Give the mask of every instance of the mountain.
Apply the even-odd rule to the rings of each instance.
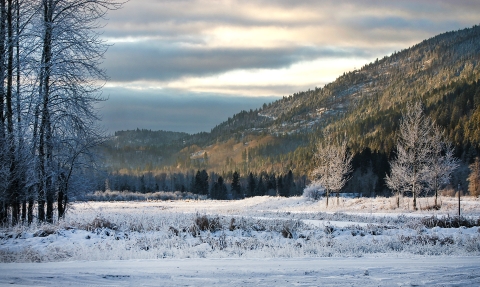
[[[276,135],[285,134],[303,133],[326,127],[354,132],[348,134],[355,137],[354,142],[359,142],[359,147],[370,146],[369,142],[376,142],[372,148],[385,151],[390,150],[394,139],[390,137],[386,142],[378,143],[378,133],[391,134],[397,128],[395,124],[407,102],[421,100],[429,111],[436,106],[444,106],[447,95],[458,89],[468,89],[468,85],[475,87],[480,75],[480,27],[476,26],[469,29],[445,33],[424,41],[410,48],[394,53],[390,56],[366,65],[360,69],[346,73],[324,87],[297,93],[265,106],[254,112],[243,112],[212,129],[212,135],[216,138],[239,131],[252,133],[265,132]],[[478,106],[471,95],[468,104],[456,107],[465,109],[459,113],[464,115]],[[480,138],[469,139],[478,143]]]
[[[395,133],[406,104],[411,101],[420,101],[424,104],[426,113],[445,129],[448,137],[457,148],[457,154],[467,165],[480,150],[480,26],[444,33],[365,65],[360,69],[345,73],[327,85],[299,92],[254,110],[240,112],[213,128],[211,132],[192,135],[162,132],[154,136],[158,132],[140,131],[118,132],[115,138],[108,142],[106,160],[112,171],[121,169],[141,171],[154,170],[181,171],[204,168],[218,172],[237,170],[242,173],[268,171],[284,173],[291,169],[297,177],[308,174],[314,164],[312,160],[315,144],[321,139],[324,129],[339,138],[348,137],[350,150],[356,153],[355,168],[367,163],[377,176],[377,184],[381,185],[388,168],[388,158],[392,152],[396,141]],[[459,182],[466,183],[462,178]]]

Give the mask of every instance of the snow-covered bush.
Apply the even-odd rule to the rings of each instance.
[[[325,189],[321,185],[315,184],[311,184],[306,187],[303,192],[303,196],[308,199],[313,200],[319,200],[325,193]]]

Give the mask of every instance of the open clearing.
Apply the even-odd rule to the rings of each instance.
[[[151,286],[220,285],[239,286],[310,285],[414,286],[429,285],[478,286],[480,282],[480,200],[476,198],[462,198],[462,210],[467,226],[454,226],[457,207],[455,198],[442,198],[442,210],[409,211],[409,198],[402,199],[402,208],[394,209],[394,198],[378,198],[340,199],[339,205],[334,198],[330,207],[326,210],[324,201],[314,202],[301,198],[257,197],[238,201],[163,201],[141,202],[96,202],[74,203],[68,211],[67,218],[53,225],[20,226],[0,230],[0,262],[0,284],[39,285],[147,285]],[[419,205],[430,206],[432,199],[422,198]]]

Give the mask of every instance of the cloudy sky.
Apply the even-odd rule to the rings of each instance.
[[[480,7],[477,0],[466,1],[438,0],[384,1],[337,0],[333,1],[313,0],[298,1],[294,0],[131,0],[120,10],[108,13],[108,24],[103,30],[103,37],[110,45],[103,66],[110,78],[103,91],[109,99],[102,104],[103,125],[109,132],[138,128],[190,132],[207,131],[241,110],[254,109],[281,97],[327,84],[344,72],[349,71],[438,34],[479,24]]]

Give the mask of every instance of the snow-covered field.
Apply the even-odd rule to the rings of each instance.
[[[0,262],[0,284],[47,285],[89,284],[98,285],[228,285],[232,286],[255,285],[436,285],[479,286],[480,279],[480,198],[462,198],[462,212],[467,226],[455,227],[458,203],[456,198],[442,198],[442,207],[439,211],[429,210],[411,211],[411,198],[401,199],[401,208],[395,209],[395,198],[369,198],[330,200],[330,207],[326,209],[324,201],[313,202],[302,198],[257,197],[238,201],[164,201],[142,202],[98,202],[76,203],[70,207],[65,220],[53,225],[8,228],[0,230]],[[433,205],[433,199],[421,198],[420,208]]]

